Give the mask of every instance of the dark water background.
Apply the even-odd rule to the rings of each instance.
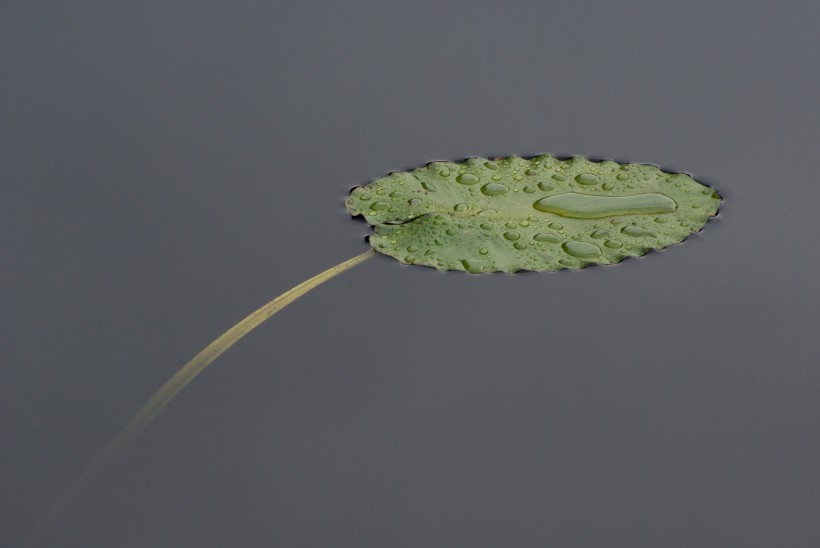
[[[815,2],[531,2],[26,2],[2,2],[0,22],[0,546],[18,543],[65,487],[164,380],[206,343],[255,307],[309,276],[365,250],[366,225],[349,219],[342,202],[349,189],[397,169],[466,156],[550,153],[660,164],[715,186],[725,198],[720,217],[681,245],[612,267],[557,273],[473,276],[405,266],[380,255],[309,294],[245,339],[192,384],[127,451],[98,474],[48,534],[47,547],[311,546],[814,547],[820,545],[820,348],[818,309],[820,6]]]

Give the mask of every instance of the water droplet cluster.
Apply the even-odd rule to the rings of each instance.
[[[721,199],[716,192],[684,174],[668,174],[651,165],[618,163],[611,161],[594,162],[580,156],[564,159],[543,155],[527,159],[516,156],[495,159],[471,158],[461,162],[434,162],[409,172],[396,172],[352,191],[345,204],[352,215],[363,215],[375,229],[369,243],[378,251],[392,256],[405,263],[426,265],[443,270],[462,270],[472,273],[500,271],[578,269],[594,263],[610,264],[682,241],[715,214]]]

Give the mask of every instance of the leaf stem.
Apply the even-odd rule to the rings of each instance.
[[[31,546],[53,520],[59,512],[73,497],[74,493],[97,468],[120,451],[139,434],[178,393],[218,357],[251,331],[289,304],[318,286],[373,256],[376,252],[372,249],[337,265],[297,285],[261,307],[240,321],[208,345],[183,366],[151,397],[87,468],[82,474],[75,479],[54,506],[43,518],[34,534],[26,541],[25,546]]]

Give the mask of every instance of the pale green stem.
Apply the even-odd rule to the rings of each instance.
[[[44,517],[35,533],[28,540],[25,545],[33,545],[41,534],[71,499],[76,489],[101,465],[120,451],[155,418],[158,413],[190,382],[218,357],[247,334],[290,303],[327,281],[373,256],[375,253],[372,249],[341,263],[301,283],[277,297],[246,317],[208,345],[181,368],[151,397],[80,476],[73,481],[65,493]]]

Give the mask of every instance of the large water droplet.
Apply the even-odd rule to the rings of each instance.
[[[374,211],[382,211],[386,210],[390,208],[390,204],[385,202],[378,201],[371,204],[370,209]]]
[[[605,230],[595,230],[590,236],[594,239],[599,239],[606,238],[610,236],[609,232]]]
[[[608,248],[612,249],[616,249],[622,247],[622,243],[614,240],[608,240],[604,242],[604,245]]]
[[[536,210],[572,218],[599,218],[611,216],[622,215],[664,213],[675,211],[677,205],[672,199],[665,195],[656,193],[625,196],[603,196],[574,193],[566,193],[543,198],[532,204]]]
[[[598,176],[594,174],[588,173],[581,173],[574,178],[579,184],[586,185],[594,185],[600,182],[600,180]]]
[[[595,245],[587,242],[577,241],[570,241],[562,244],[562,249],[568,254],[575,257],[587,259],[600,256],[601,252],[599,248]]]
[[[513,241],[517,240],[520,238],[520,234],[516,232],[513,231],[509,231],[504,233],[504,238],[508,240]]]
[[[488,263],[486,260],[480,259],[464,259],[466,260],[461,260],[461,264],[468,273],[477,274],[483,272]]]
[[[513,245],[514,248],[518,250],[523,250],[527,248],[527,244],[519,241],[520,242],[515,242]]]
[[[499,168],[499,164],[493,161],[489,161],[484,163],[484,166],[489,169],[494,170],[500,169]]]
[[[643,236],[653,237],[657,235],[656,232],[647,229],[642,227],[633,225],[629,225],[622,228],[621,232],[627,235],[635,237],[645,237]]]
[[[479,182],[479,178],[473,174],[465,173],[456,177],[456,181],[461,184],[466,185],[471,185],[475,184]]]
[[[422,200],[418,198],[413,198],[409,200],[408,203],[411,206],[417,206],[421,204],[422,202]]]
[[[547,233],[537,233],[533,238],[534,240],[539,242],[554,243],[561,243],[562,239],[555,235]]]
[[[454,206],[454,211],[458,212],[462,212],[466,211],[468,207],[465,203],[459,203]]]
[[[499,196],[505,194],[509,191],[509,187],[505,185],[497,183],[488,183],[481,187],[481,192],[488,196]]]
[[[422,181],[421,184],[422,188],[430,192],[436,192],[437,190],[435,186],[431,183]]]
[[[563,175],[559,174],[554,174],[553,176],[552,174],[552,179],[558,181],[563,181],[567,178]]]

